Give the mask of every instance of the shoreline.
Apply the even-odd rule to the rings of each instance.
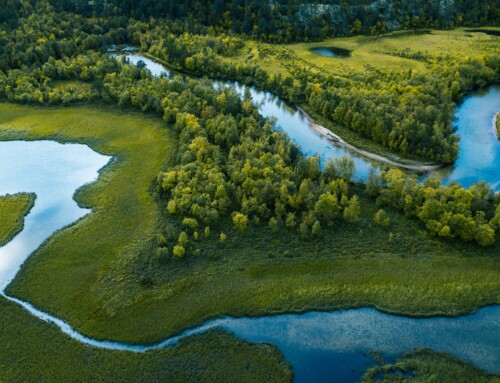
[[[499,121],[500,115],[500,111],[499,111],[495,113],[492,120],[492,129],[494,134],[498,141],[499,139],[500,141],[500,132],[497,128],[497,124]]]
[[[337,146],[345,148],[366,158],[372,160],[388,165],[415,171],[428,172],[436,170],[443,166],[440,164],[427,164],[416,162],[414,164],[395,161],[381,155],[380,155],[360,149],[348,143],[339,136],[323,126],[319,124],[308,114],[300,107],[296,106],[297,110],[303,115],[311,129]]]

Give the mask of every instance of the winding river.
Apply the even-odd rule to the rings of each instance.
[[[107,349],[140,352],[173,345],[181,338],[213,328],[220,327],[252,342],[267,342],[277,345],[293,367],[296,382],[310,382],[333,381],[350,382],[358,380],[365,369],[374,363],[368,353],[376,350],[381,352],[386,360],[395,358],[403,352],[422,347],[452,354],[489,372],[500,373],[500,306],[483,308],[472,314],[455,318],[432,318],[418,319],[390,315],[366,308],[328,312],[314,312],[255,318],[218,318],[152,346],[141,346],[94,340],[76,332],[69,324],[22,301],[5,295],[5,289],[15,276],[26,259],[53,233],[84,217],[89,211],[78,206],[72,197],[78,188],[97,179],[99,172],[111,159],[93,151],[85,145],[73,144],[61,144],[49,141],[0,141],[0,195],[21,192],[33,192],[37,194],[35,206],[26,218],[24,230],[0,250],[0,291],[4,297],[22,306],[34,316],[56,325],[67,335],[87,345]],[[361,156],[356,155],[344,148],[336,146],[313,130],[307,118],[268,93],[251,89],[253,100],[262,104],[261,111],[264,116],[277,118],[277,122],[308,154],[318,154],[324,159],[347,154],[355,160],[358,178],[365,179],[372,164]],[[482,126],[483,113],[476,113],[479,105],[484,108],[484,122],[488,119],[490,124],[499,102],[499,87],[491,87],[487,92],[478,94],[479,104],[475,95],[468,98],[457,111],[458,132],[466,139],[467,129],[485,129],[492,134],[491,126]],[[476,180],[484,178],[498,189],[499,174],[494,172],[493,166],[499,149],[495,137],[496,146],[487,140],[488,145],[495,153],[481,149],[475,156],[487,155],[487,161],[491,166],[492,175],[485,178],[481,172],[476,173]],[[459,173],[460,166],[458,161],[457,166],[446,175],[446,180],[458,180],[465,183],[471,173]],[[166,70],[160,66],[152,67],[149,59],[136,55],[130,55],[131,62],[142,60],[158,75]],[[460,124],[473,110],[477,115],[466,126]],[[471,165],[465,157],[463,166],[481,166],[479,159]],[[226,83],[218,86],[235,86],[238,92],[244,92],[244,87]],[[475,146],[469,145],[472,153]]]

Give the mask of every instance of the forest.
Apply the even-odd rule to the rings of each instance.
[[[332,36],[360,33],[381,33],[396,29],[421,28],[451,28],[459,26],[473,26],[498,23],[500,15],[496,1],[461,0],[445,1],[421,0],[414,1],[404,0],[378,1],[368,0],[314,0],[272,1],[254,0],[250,1],[238,0],[225,1],[221,0],[199,1],[187,0],[173,2],[169,1],[139,0],[98,0],[91,2],[84,0],[49,0],[56,10],[74,12],[90,17],[124,16],[139,20],[147,20],[153,17],[184,22],[185,31],[193,32],[202,27],[208,27],[217,32],[228,32],[245,35],[274,42],[286,42],[310,39],[320,39]]]

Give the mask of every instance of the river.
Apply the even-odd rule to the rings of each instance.
[[[475,182],[483,180],[490,184],[495,191],[500,191],[500,167],[496,165],[500,159],[500,144],[493,131],[493,117],[500,109],[500,85],[494,85],[479,91],[466,98],[456,111],[454,125],[457,133],[461,138],[459,146],[459,155],[455,165],[427,172],[425,177],[432,176],[441,178],[444,184],[454,181],[460,183],[465,187],[469,187]],[[289,105],[278,97],[268,92],[251,87],[249,88],[253,101],[259,106],[260,114],[267,118],[275,118],[277,126],[286,132],[289,137],[300,146],[303,152],[308,155],[319,155],[323,164],[330,159],[347,156],[353,160],[356,168],[354,178],[360,180],[367,180],[370,168],[395,164],[389,160],[385,164],[366,157],[344,146],[337,145],[318,132],[317,125],[312,121],[300,110]],[[127,56],[131,64],[137,64],[141,59],[155,76],[168,75],[173,73],[163,66],[139,54],[131,54]],[[245,92],[246,86],[235,82],[214,81],[215,86],[232,88],[242,96]]]
[[[55,324],[66,334],[90,346],[108,349],[141,352],[174,344],[181,338],[220,326],[251,342],[268,342],[278,346],[292,365],[296,382],[342,381],[347,382],[357,381],[365,369],[374,363],[368,352],[380,351],[386,359],[394,359],[403,352],[422,347],[451,354],[490,372],[500,372],[500,306],[483,308],[472,314],[455,318],[410,318],[386,314],[367,308],[329,312],[314,312],[254,318],[222,318],[209,321],[201,326],[151,346],[130,345],[91,339],[73,330],[69,324],[32,306],[27,302],[6,296],[4,291],[24,262],[42,243],[54,233],[88,214],[90,210],[79,208],[72,196],[78,188],[97,179],[100,170],[110,161],[110,157],[102,156],[84,145],[74,144],[61,144],[49,141],[9,141],[0,143],[0,195],[21,192],[33,192],[37,194],[35,206],[26,218],[24,230],[0,250],[0,290],[6,298],[22,306],[36,317]],[[356,156],[346,149],[337,147],[311,129],[305,116],[268,93],[251,89],[253,99],[262,104],[261,111],[265,117],[277,116],[278,123],[308,154],[320,154],[324,159],[349,154],[356,162],[358,178],[366,177],[371,164],[361,156]],[[499,88],[493,87],[484,93],[479,93],[479,104],[475,104],[475,96],[469,97],[457,111],[457,124],[475,112],[469,124],[458,129],[459,134],[466,134],[468,129],[477,129],[476,120],[478,105],[497,105]],[[448,180],[466,178],[454,170],[447,174]],[[488,182],[498,185],[499,175],[494,172]],[[150,60],[133,54],[130,59],[142,59],[147,65]],[[244,92],[244,87],[236,85],[237,92]],[[493,120],[486,111],[483,118]],[[496,157],[488,154],[490,164]],[[227,82],[220,86],[232,86]],[[157,70],[166,71],[159,65]],[[492,134],[490,125],[487,130]],[[490,147],[496,147],[488,141]]]

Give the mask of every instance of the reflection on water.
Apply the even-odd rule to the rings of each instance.
[[[437,351],[448,353],[491,372],[500,372],[500,306],[479,309],[475,314],[456,318],[412,318],[389,315],[367,308],[330,312],[312,312],[301,315],[280,315],[271,317],[234,319],[222,327],[234,332],[238,336],[253,342],[267,342],[277,345],[293,366],[296,382],[351,382],[358,381],[363,372],[374,363],[368,353],[375,350],[380,351],[386,360],[393,360],[402,353],[418,348],[430,348]]]
[[[102,348],[135,351],[144,351],[173,344],[183,337],[215,327],[222,327],[249,341],[273,343],[279,347],[293,367],[297,382],[357,381],[365,369],[373,363],[366,353],[376,350],[381,351],[386,358],[394,358],[403,352],[422,347],[449,353],[491,372],[500,372],[500,305],[479,310],[475,314],[457,318],[438,318],[416,319],[387,315],[372,309],[360,309],[320,313],[312,312],[300,315],[284,315],[256,318],[223,318],[210,321],[201,326],[152,346],[138,346],[89,339],[74,331],[66,322],[33,308],[27,303],[11,299],[41,319],[54,323],[65,333],[85,344]],[[36,205],[26,218],[24,230],[12,241],[0,250],[0,292],[4,290],[28,256],[54,232],[84,216],[89,211],[79,208],[73,198],[74,192],[82,185],[95,180],[99,170],[109,161],[109,157],[99,155],[86,146],[73,144],[64,145],[48,141],[25,142],[24,141],[0,142],[0,195],[34,191],[37,195]],[[490,127],[485,134],[479,126],[491,118],[498,103],[499,87],[492,87],[482,96],[468,98],[457,112],[459,131],[466,143],[461,150],[461,156],[455,170],[444,176],[446,180],[464,180],[476,173],[476,179],[486,178],[480,173],[486,168],[491,168],[493,172],[489,182],[499,182],[493,170],[499,149],[488,138],[488,133],[493,134]],[[321,155],[323,159],[346,154],[345,150],[333,146],[310,129],[303,116],[270,94],[251,89],[254,100],[262,104],[261,113],[268,117],[277,117],[279,125],[308,153]],[[366,177],[370,165],[364,159],[355,156],[358,177]],[[132,62],[140,59],[150,66],[149,59],[136,55],[129,58]],[[227,83],[223,86],[233,86],[242,94],[244,87]],[[160,66],[154,68],[156,75],[165,70]],[[475,130],[481,130],[481,134],[475,135]]]

